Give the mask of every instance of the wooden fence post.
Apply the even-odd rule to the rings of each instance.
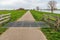
[[[59,28],[59,20],[60,22],[58,15],[57,17],[57,28]]]

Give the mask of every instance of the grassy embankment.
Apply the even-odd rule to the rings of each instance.
[[[11,13],[11,18],[10,22],[11,22],[15,21],[23,15],[26,11],[27,10],[0,10],[0,16],[2,14],[6,14]]]
[[[12,22],[15,21],[21,17],[26,11],[27,10],[0,10],[0,16],[2,14],[6,14],[11,13],[11,20],[8,22]],[[0,34],[1,34],[9,28],[4,28],[0,27]],[[5,24],[7,24],[6,22]],[[3,26],[4,26],[4,25],[3,24]]]
[[[42,32],[44,33],[47,39],[49,40],[60,40],[60,32],[57,31],[52,31],[53,29],[50,28],[41,28]],[[33,17],[36,19],[36,21],[42,21],[42,18],[43,18],[43,14],[48,14],[53,16],[58,15],[59,16],[60,14],[53,14],[48,12],[38,12],[38,11],[31,10],[31,13],[32,13]],[[52,33],[52,32],[54,32]],[[52,32],[51,32],[52,31]]]
[[[32,10],[31,11],[32,14],[36,20],[37,21],[41,21],[43,17],[43,14],[49,14],[47,15],[58,16],[56,15],[60,16],[60,14],[54,14],[47,12],[40,12]]]

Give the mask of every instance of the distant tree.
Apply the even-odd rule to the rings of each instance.
[[[51,12],[52,14],[54,10],[57,9],[56,6],[57,2],[53,0],[52,0],[48,2],[48,7],[50,8]]]
[[[39,10],[39,7],[37,5],[36,9]]]
[[[16,9],[19,10],[24,10],[24,8],[18,8],[20,9]]]

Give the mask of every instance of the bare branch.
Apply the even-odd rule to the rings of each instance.
[[[49,1],[48,4],[48,6],[50,9],[52,13],[53,13],[53,12],[56,8],[56,6],[57,2],[52,0],[53,1]]]

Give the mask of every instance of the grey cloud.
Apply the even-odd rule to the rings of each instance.
[[[21,2],[20,0],[17,0],[17,2],[15,1],[16,2],[13,1],[14,3],[10,5],[2,5],[0,2],[0,9],[11,9],[24,8],[30,8],[28,9],[36,8],[36,6],[39,6],[41,8],[47,8],[47,4],[49,0],[22,0],[25,2]],[[3,0],[0,0],[1,3]],[[59,4],[60,4],[59,2],[58,5]],[[60,7],[59,5],[58,6]],[[11,0],[11,1],[12,1],[12,0]]]

